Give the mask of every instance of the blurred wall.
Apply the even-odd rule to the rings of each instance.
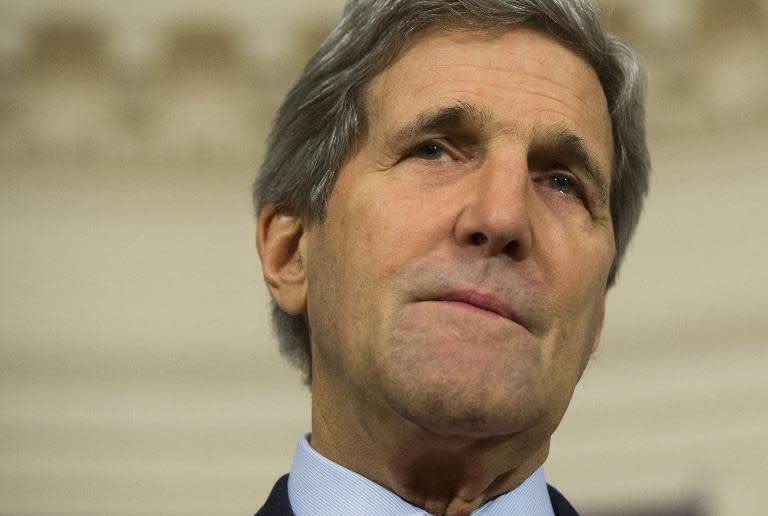
[[[0,514],[32,515],[253,514],[277,477],[288,470],[295,442],[309,427],[309,398],[296,373],[281,361],[268,322],[268,305],[253,244],[254,225],[248,193],[275,109],[299,70],[338,15],[342,1],[46,1],[0,0],[0,449]],[[546,473],[587,515],[674,511],[721,516],[768,515],[768,374],[768,238],[762,224],[768,214],[768,59],[768,0],[617,0],[602,3],[610,27],[630,40],[646,62],[650,78],[649,128],[654,170],[651,197],[617,287],[609,295],[608,321],[603,341],[555,438]]]

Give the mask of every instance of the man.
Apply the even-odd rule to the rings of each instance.
[[[598,342],[603,320],[605,299],[639,216],[649,168],[644,131],[641,78],[634,54],[616,39],[603,33],[589,0],[350,0],[340,22],[309,64],[279,110],[254,196],[258,214],[257,244],[282,351],[304,370],[312,395],[312,433],[300,441],[290,474],[279,481],[259,515],[420,514],[577,514],[564,498],[545,482],[542,469],[551,437]]]

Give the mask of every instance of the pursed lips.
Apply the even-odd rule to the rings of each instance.
[[[471,290],[455,290],[428,300],[430,301],[463,304],[469,307],[481,310],[504,318],[521,325],[525,326],[517,315],[508,305],[492,294],[484,293]]]

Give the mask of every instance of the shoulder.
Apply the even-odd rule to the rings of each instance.
[[[255,516],[294,516],[289,500],[287,486],[288,475],[286,474],[279,479],[274,486],[267,500],[261,509],[257,512]]]
[[[547,485],[549,496],[556,516],[578,516],[578,514],[574,508],[559,491],[550,485]]]

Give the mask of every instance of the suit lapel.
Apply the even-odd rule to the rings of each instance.
[[[578,514],[571,504],[567,501],[563,495],[553,487],[547,484],[548,493],[556,516],[578,516]]]
[[[288,475],[286,474],[279,479],[273,488],[267,500],[262,508],[257,512],[255,516],[295,516],[290,505],[287,488]]]

